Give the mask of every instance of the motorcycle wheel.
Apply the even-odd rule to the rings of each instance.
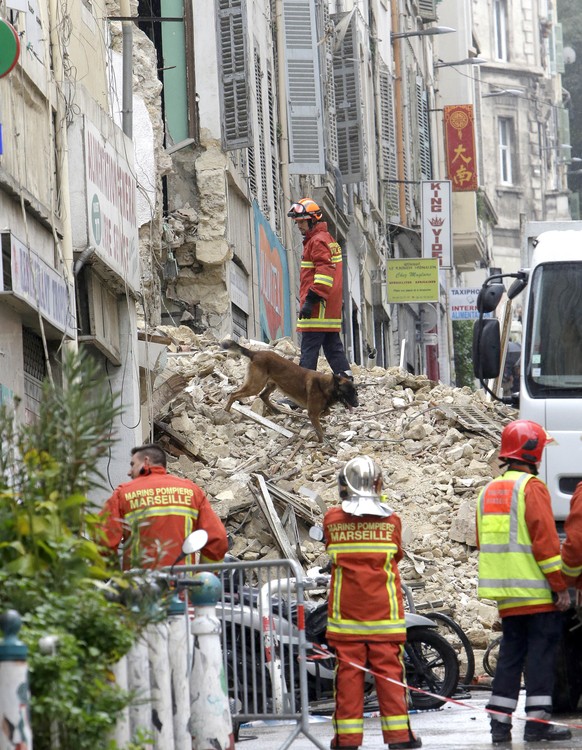
[[[438,626],[438,631],[453,647],[459,660],[460,670],[459,683],[466,686],[471,684],[473,680],[475,672],[475,660],[473,647],[465,633],[455,620],[443,612],[423,612],[423,615],[434,621]]]
[[[447,697],[451,696],[456,690],[459,679],[459,665],[456,653],[451,645],[441,636],[433,630],[421,628],[415,628],[407,634],[404,657],[406,672],[406,681],[409,686]],[[418,710],[436,709],[443,705],[446,701],[411,690],[410,695],[411,706]]]

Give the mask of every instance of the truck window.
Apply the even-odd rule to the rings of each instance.
[[[582,397],[582,264],[571,262],[543,264],[535,269],[530,286],[530,297],[528,307],[528,317],[524,340],[526,346],[525,363],[525,379],[528,390],[533,398],[547,398]]]

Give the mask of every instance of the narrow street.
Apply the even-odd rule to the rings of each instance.
[[[432,750],[449,750],[453,748],[469,748],[473,750],[488,750],[493,747],[490,740],[488,715],[484,710],[489,695],[488,691],[480,691],[462,702],[468,707],[451,704],[438,710],[412,713],[411,720],[414,732],[421,736],[424,748]],[[279,750],[295,728],[290,724],[274,724],[242,727],[237,745],[246,750]],[[514,750],[555,747],[562,750],[582,747],[582,714],[555,716],[556,721],[572,724],[578,724],[581,728],[572,730],[573,737],[570,741],[547,743],[524,743],[523,738],[524,721],[514,719],[513,740],[511,744],[494,746]],[[378,717],[365,718],[364,741],[362,750],[378,749],[384,746]],[[314,717],[309,729],[323,746],[328,747],[332,734],[330,717]],[[316,746],[301,733],[290,746],[295,750],[310,750]],[[522,693],[516,716],[524,716],[523,708],[524,694]]]

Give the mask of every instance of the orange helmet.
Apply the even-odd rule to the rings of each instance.
[[[319,222],[322,218],[322,212],[319,206],[310,198],[303,198],[297,202],[292,204],[287,216],[295,220],[311,219]]]
[[[554,440],[548,435],[541,425],[529,420],[516,420],[507,425],[504,429],[501,436],[501,446],[498,458],[511,459],[537,464],[541,461],[543,451],[546,445]]]

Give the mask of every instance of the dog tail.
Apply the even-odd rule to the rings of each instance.
[[[236,351],[239,353],[252,359],[253,351],[243,346],[237,342],[231,339],[226,339],[221,342],[221,346],[223,349]]]

